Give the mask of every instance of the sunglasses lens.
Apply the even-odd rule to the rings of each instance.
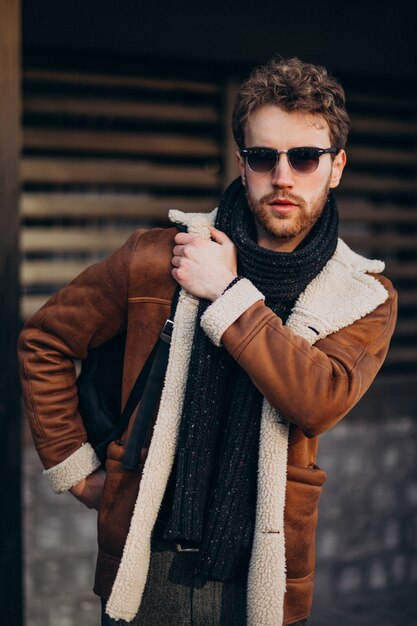
[[[255,151],[249,153],[247,157],[247,162],[250,169],[254,172],[261,173],[265,173],[269,172],[273,170],[276,164],[276,155],[273,151],[263,150]]]
[[[288,158],[293,169],[298,172],[307,174],[312,172],[316,170],[318,166],[320,153],[316,149],[312,148],[297,148],[288,151]]]

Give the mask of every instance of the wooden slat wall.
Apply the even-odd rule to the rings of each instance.
[[[234,177],[234,147],[227,129],[236,82],[231,79],[225,88],[219,83],[145,78],[27,69],[24,75],[24,151],[22,161],[23,192],[21,197],[22,233],[22,316],[26,317],[39,307],[51,293],[62,286],[85,267],[120,245],[135,227],[165,224],[168,208],[178,208],[188,211],[209,210],[216,206],[224,181]],[[352,120],[352,129],[348,147],[348,165],[337,194],[341,216],[341,236],[360,253],[386,260],[388,274],[400,291],[400,319],[385,371],[417,368],[417,102],[410,98],[391,98],[350,90],[348,105]]]
[[[417,369],[417,136],[417,101],[409,96],[395,97],[368,94],[352,91],[349,96],[348,106],[352,121],[351,133],[347,149],[348,163],[338,193],[341,222],[341,236],[357,251],[369,257],[383,259],[386,264],[386,274],[393,281],[399,292],[399,321],[384,372],[399,373]]]
[[[216,83],[179,80],[167,80],[29,69],[24,72],[24,149],[21,166],[23,189],[20,206],[22,219],[21,249],[23,254],[21,277],[23,288],[21,311],[24,318],[31,314],[54,292],[90,264],[103,257],[122,244],[135,228],[166,223],[168,209],[175,208],[190,211],[210,210],[215,207],[221,190],[223,119],[223,94]]]

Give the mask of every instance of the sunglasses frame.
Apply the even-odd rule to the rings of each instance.
[[[309,146],[303,146],[291,148],[287,150],[277,150],[273,148],[265,147],[259,147],[255,146],[248,148],[244,148],[240,150],[240,154],[245,160],[250,170],[257,174],[264,174],[272,172],[277,165],[281,154],[286,154],[287,156],[288,162],[292,170],[299,175],[307,175],[312,173],[317,170],[319,163],[319,158],[324,154],[336,154],[341,150],[335,146],[326,149]],[[312,170],[307,172],[303,172],[294,167],[291,161],[291,154],[299,150],[314,150],[317,154],[317,162],[316,167]],[[264,172],[258,172],[250,167],[248,160],[251,154],[262,152],[262,151],[275,155],[275,163],[271,169]]]

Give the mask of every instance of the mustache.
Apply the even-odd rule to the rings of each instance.
[[[286,201],[298,205],[303,208],[304,204],[304,200],[300,197],[294,194],[290,193],[282,194],[280,195],[275,192],[270,193],[265,195],[261,197],[260,202],[262,204],[269,204],[275,201]]]

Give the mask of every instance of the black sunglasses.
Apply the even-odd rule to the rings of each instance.
[[[277,150],[272,148],[260,147],[241,148],[240,152],[241,156],[245,158],[249,168],[254,172],[259,173],[267,173],[272,171],[276,167],[280,154],[286,154],[290,165],[293,170],[300,174],[308,174],[314,172],[317,168],[319,164],[319,157],[326,153],[335,154],[340,150],[336,147],[332,147],[325,149],[313,147],[297,147],[286,150]]]

